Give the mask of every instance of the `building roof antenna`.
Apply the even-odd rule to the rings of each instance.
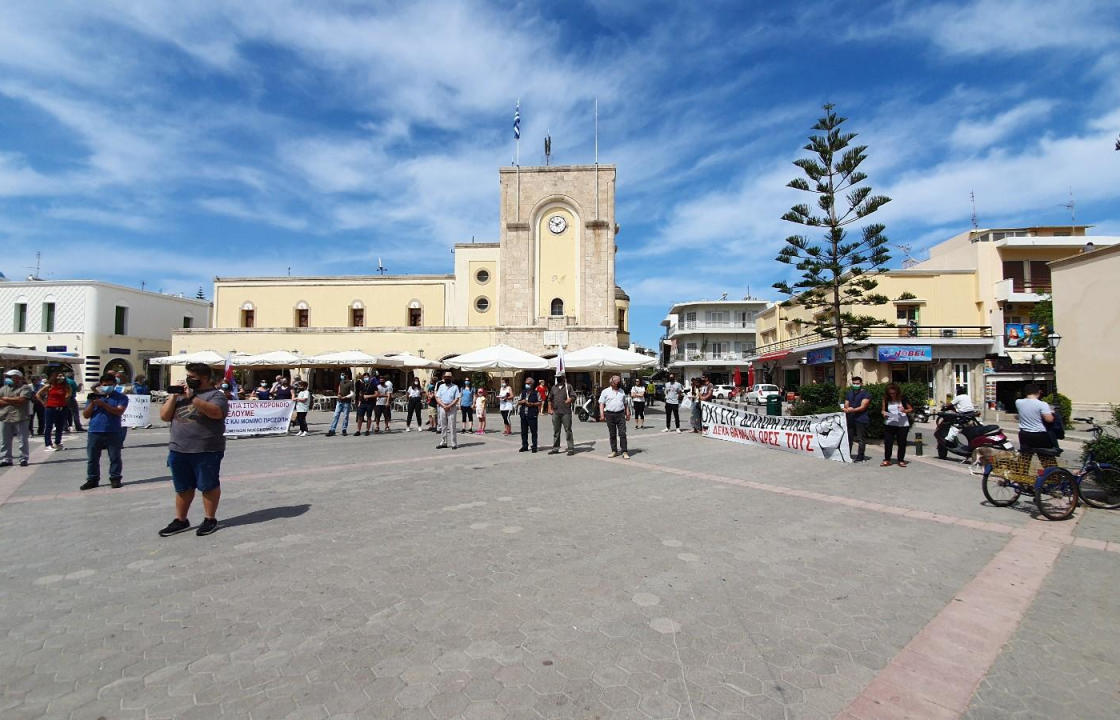
[[[35,254],[36,262],[34,267],[29,266],[25,269],[34,270],[33,274],[28,276],[27,280],[32,281],[38,281],[42,279],[40,276],[41,266],[41,252],[37,250]]]
[[[383,276],[387,272],[387,268],[383,266],[381,257],[379,255],[378,259],[378,263],[377,272]]]
[[[970,197],[971,213],[971,223],[973,230],[978,229],[978,225],[976,209],[975,196],[974,191],[970,190],[969,197]]]
[[[902,264],[903,269],[908,269],[919,263],[918,261],[912,257],[912,252],[913,248],[911,244],[899,243],[894,246],[905,254]]]
[[[1076,222],[1075,209],[1076,205],[1072,190],[1072,186],[1069,189],[1069,200],[1061,205],[1069,210],[1071,217],[1071,224],[1075,226]]]

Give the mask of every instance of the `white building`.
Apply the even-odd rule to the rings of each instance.
[[[742,369],[745,383],[746,359],[754,354],[756,343],[755,320],[759,313],[773,305],[770,301],[747,298],[740,300],[701,300],[676,303],[661,324],[666,328],[663,340],[663,364],[684,381],[707,373],[715,384],[730,384],[736,366]]]
[[[0,345],[70,354],[85,359],[84,372],[86,384],[97,380],[103,370],[120,370],[130,379],[136,374],[148,374],[147,362],[150,358],[171,353],[171,334],[180,328],[210,327],[211,307],[208,301],[139,290],[123,286],[86,280],[39,281],[0,281]]]

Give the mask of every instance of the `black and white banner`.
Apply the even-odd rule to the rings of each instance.
[[[810,457],[845,463],[850,462],[845,418],[843,412],[804,416],[780,416],[758,415],[741,409],[713,403],[702,402],[704,435],[712,438],[745,444],[758,445]]]

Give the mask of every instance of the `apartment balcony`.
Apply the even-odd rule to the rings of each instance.
[[[1020,303],[1033,303],[1048,299],[1052,290],[1050,282],[1037,283],[1016,279],[1008,278],[994,283],[994,294],[997,302]]]
[[[867,339],[857,343],[864,345],[881,343],[924,344],[941,344],[957,342],[972,344],[990,342],[994,337],[991,326],[936,326],[918,325],[896,326],[877,326],[869,329]],[[759,345],[751,356],[753,358],[793,350],[811,345],[818,345],[829,342],[829,338],[824,338],[815,332],[801,336],[763,345]]]
[[[745,334],[754,334],[756,330],[755,321],[700,321],[681,321],[670,331],[670,337],[692,333],[723,332]]]
[[[704,352],[696,351],[691,352],[679,351],[670,356],[670,364],[675,366],[710,365],[738,365],[744,363],[748,357],[754,355],[753,351],[739,352],[714,352],[708,351]]]

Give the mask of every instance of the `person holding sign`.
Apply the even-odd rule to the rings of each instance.
[[[200,536],[208,535],[217,529],[216,513],[220,499],[220,468],[226,446],[225,433],[225,420],[228,413],[228,402],[224,394],[212,385],[212,368],[199,362],[186,365],[187,377],[184,386],[172,386],[160,413],[161,421],[170,423],[170,435],[168,463],[175,492],[175,519],[158,533],[162,538],[188,530],[191,526],[187,515],[197,490],[203,494],[204,518],[195,533]]]
[[[122,487],[123,466],[122,453],[124,434],[121,417],[125,412],[129,402],[128,397],[117,390],[117,380],[113,374],[103,374],[99,385],[87,397],[86,405],[81,415],[89,421],[87,428],[87,461],[86,482],[78,488],[83,491],[94,489],[100,485],[100,460],[102,451],[107,450],[109,458],[109,478],[112,489]]]

